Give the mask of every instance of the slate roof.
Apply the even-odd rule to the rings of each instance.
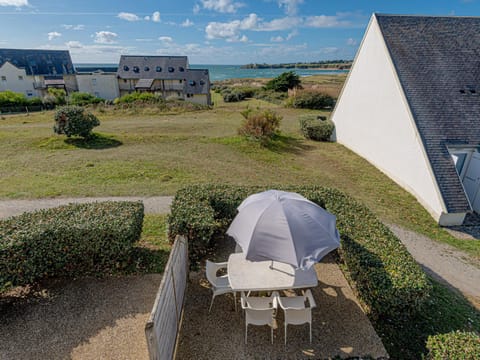
[[[152,85],[153,85],[154,79],[139,79],[135,86],[135,89],[151,89]]]
[[[185,89],[184,92],[188,94],[208,94],[210,90],[210,86],[209,73],[208,69],[188,69],[186,73]]]
[[[74,74],[74,69],[70,55],[69,50],[47,50],[25,49],[0,49],[0,67],[7,61],[19,68],[24,68],[27,75],[63,75]]]
[[[185,79],[185,73],[188,67],[188,60],[186,56],[132,56],[122,55],[119,64],[117,74],[119,78],[126,79],[163,79],[167,80],[174,79]]]
[[[449,145],[462,144],[476,146],[480,144],[480,17],[456,17],[404,16],[375,14],[376,18],[405,94],[436,178],[448,212],[465,212],[471,209],[452,160],[447,149]]]
[[[119,67],[115,66],[96,66],[80,65],[76,65],[75,68],[76,73],[84,74],[85,73],[116,73]]]

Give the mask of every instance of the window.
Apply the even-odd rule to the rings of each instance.
[[[196,82],[194,80],[190,80],[189,83],[190,86],[195,86]]]
[[[19,75],[18,78],[18,80],[24,80],[23,76],[21,75]]]
[[[180,85],[182,82],[181,78],[179,81]]]
[[[94,92],[94,96],[98,98],[100,98],[100,96],[99,92]]]
[[[126,65],[124,65],[123,68],[124,71],[129,71],[129,67]]]
[[[199,84],[203,86],[204,84],[205,86],[205,81],[204,80],[200,80],[199,83]]]
[[[156,68],[156,72],[162,72],[162,67],[161,66],[157,66]]]
[[[1,76],[1,80],[3,81],[6,81],[6,76]]]
[[[184,72],[185,71],[184,67],[181,67],[180,65],[179,70],[180,72]]]
[[[123,79],[123,82],[126,83],[127,83],[127,79]]]
[[[92,85],[96,86],[95,85],[97,84],[97,80],[98,79],[94,78],[92,80]]]
[[[138,66],[134,66],[133,68],[133,72],[138,73],[140,69],[139,68]]]
[[[31,91],[26,91],[26,93],[28,97],[32,97],[33,96],[33,92]]]
[[[148,66],[145,66],[144,69],[144,71],[148,72],[150,69]]]
[[[173,71],[174,73],[174,68],[172,67],[168,67],[168,72],[172,73]]]
[[[451,154],[453,160],[457,171],[459,175],[462,173],[463,166],[464,166],[467,155],[467,153],[455,153]]]

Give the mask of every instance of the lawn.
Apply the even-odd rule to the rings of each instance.
[[[3,116],[0,120],[0,198],[9,199],[71,196],[172,195],[182,186],[194,183],[225,183],[242,185],[253,184],[317,184],[339,188],[366,204],[384,221],[398,224],[459,248],[480,259],[480,242],[472,240],[457,240],[435,224],[432,218],[414,198],[366,161],[339,144],[314,142],[302,138],[299,131],[298,117],[310,111],[286,108],[259,100],[251,100],[238,103],[224,103],[219,96],[214,96],[215,107],[211,110],[175,113],[158,113],[154,109],[116,110],[96,111],[102,124],[94,130],[98,135],[94,141],[88,144],[53,134],[53,112],[32,113],[28,115]],[[239,112],[247,108],[270,108],[283,116],[281,127],[282,134],[267,147],[246,140],[236,135],[243,118]]]

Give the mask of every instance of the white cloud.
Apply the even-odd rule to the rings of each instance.
[[[353,39],[354,38],[351,38],[347,39],[347,40],[346,44],[350,46],[356,46],[357,44],[357,40]]]
[[[172,43],[173,41],[173,39],[171,37],[167,36],[162,36],[158,38],[158,39],[164,43]]]
[[[254,30],[257,28],[258,18],[257,14],[251,14],[242,20],[236,20],[229,22],[225,23],[215,22],[211,22],[206,26],[205,30],[207,39],[224,39],[230,42],[238,41],[242,41],[243,37],[239,34],[241,30]]]
[[[198,14],[200,12],[200,8],[201,9],[199,4],[195,4],[192,10],[194,14]]]
[[[94,41],[95,43],[104,44],[113,44],[118,36],[116,33],[108,31],[99,31],[101,32],[96,32],[95,35]]]
[[[248,42],[248,37],[245,35],[240,36],[242,37],[235,37],[227,38],[226,41],[229,42],[241,42],[245,43]]]
[[[83,48],[83,46],[81,42],[77,41],[68,41],[68,42],[64,44],[70,49],[78,49]]]
[[[190,27],[194,25],[194,21],[193,23],[190,19],[187,18],[184,22],[181,23],[181,26],[184,27]]]
[[[151,20],[152,19],[153,22],[159,22],[161,21],[160,16],[160,12],[156,11],[152,14]]]
[[[0,0],[0,6],[12,6],[16,7],[29,6],[28,0]]]
[[[136,39],[135,40],[135,41],[140,42],[150,42],[155,40],[151,38],[138,38]]]
[[[148,16],[145,16],[144,19],[145,21],[149,21],[150,20],[150,16],[146,15]]]
[[[278,0],[279,7],[284,8],[287,15],[295,15],[298,11],[298,6],[304,2],[304,0]]]
[[[140,19],[136,14],[124,12],[120,12],[117,16],[119,18],[123,20],[130,21],[130,22],[139,21]]]
[[[298,36],[299,34],[298,30],[294,29],[292,32],[287,35],[286,40],[287,41],[291,40],[294,37]]]
[[[305,19],[305,26],[309,27],[318,28],[329,28],[336,27],[349,26],[350,22],[346,20],[342,20],[339,15],[335,16],[319,15],[321,16],[310,16]]]
[[[243,3],[237,2],[230,0],[201,0],[204,9],[213,10],[222,13],[234,13],[236,12],[238,8],[242,7],[245,5]],[[194,13],[195,11],[195,6],[194,8]]]
[[[277,31],[289,29],[293,28],[302,24],[302,19],[298,17],[285,17],[283,18],[275,19],[268,22],[264,22],[260,24],[258,29],[256,30],[263,31]]]
[[[275,37],[271,37],[270,41],[273,42],[283,42],[284,40],[285,39],[281,36],[277,36]]]
[[[62,34],[57,32],[50,32],[46,35],[48,35],[48,40],[50,41],[54,39],[62,36]]]
[[[85,29],[85,25],[81,24],[76,25],[68,24],[64,24],[61,26],[67,30],[73,30],[78,31],[83,30]]]

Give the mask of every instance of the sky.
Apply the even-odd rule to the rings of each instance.
[[[69,50],[74,64],[87,63],[118,63],[120,55],[187,55],[191,64],[235,64],[305,62],[340,59],[353,59],[360,43],[372,13],[462,16],[480,16],[480,0],[328,0],[128,0],[0,0],[0,48],[37,49],[54,49]]]

